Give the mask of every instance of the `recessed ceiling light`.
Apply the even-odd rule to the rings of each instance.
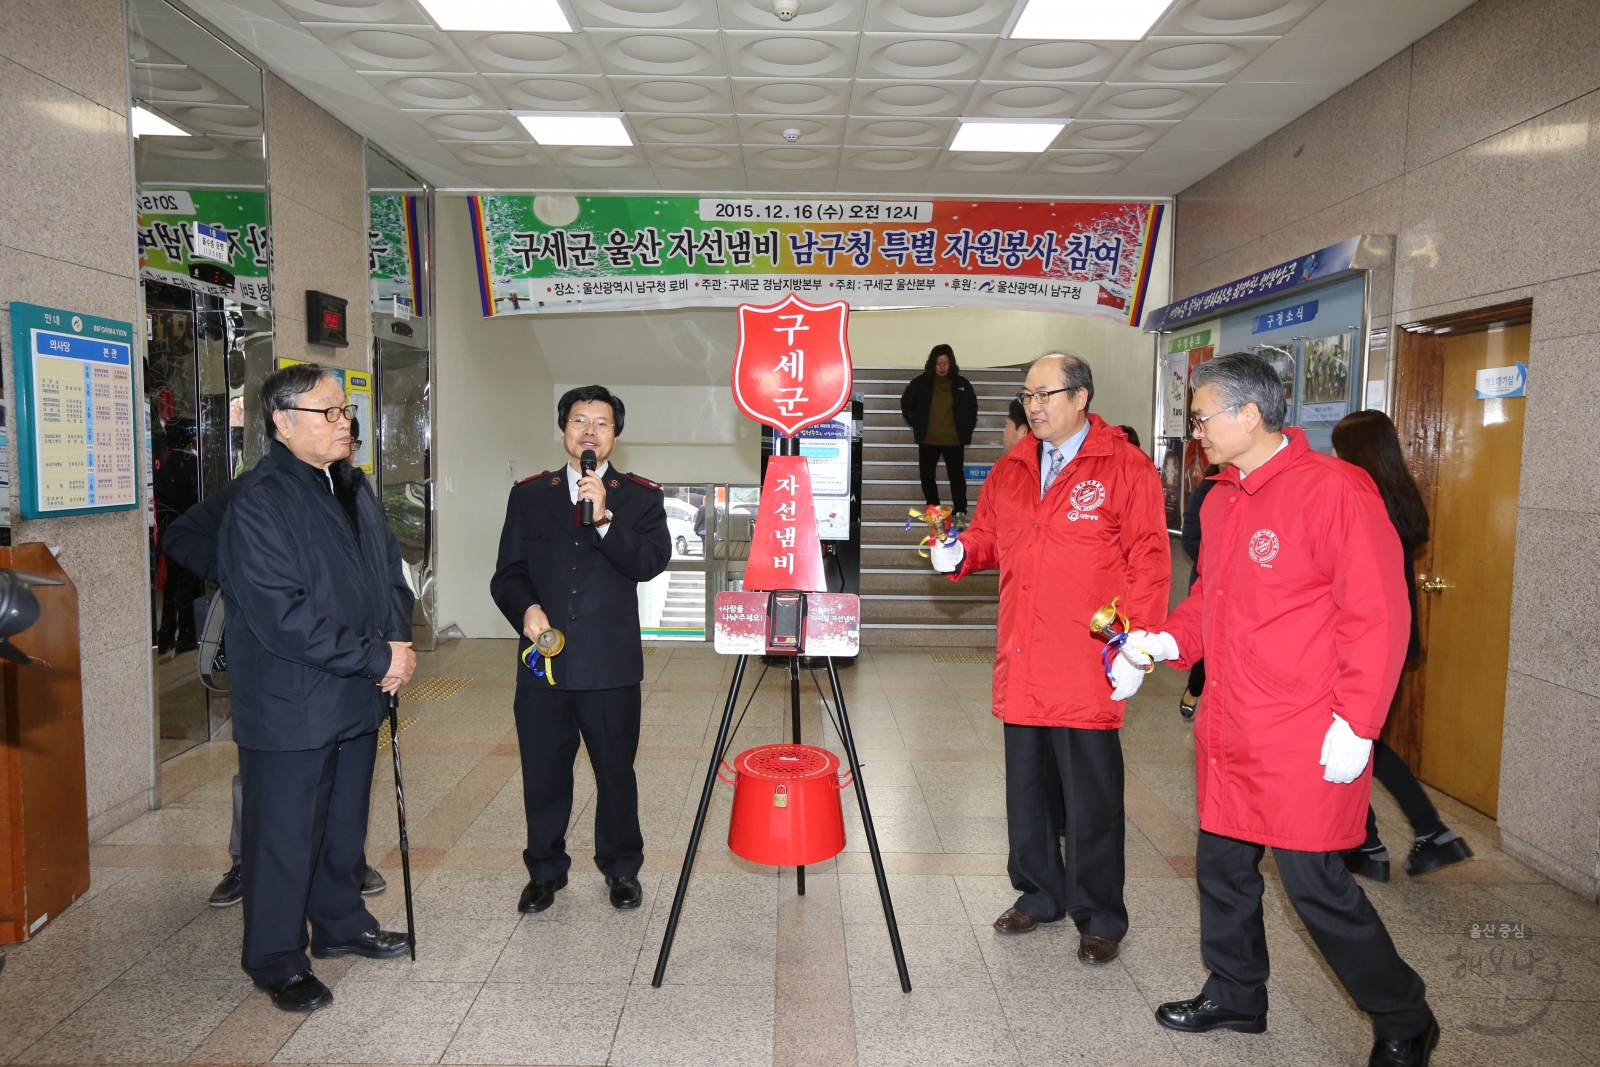
[[[141,106],[134,106],[131,115],[131,125],[133,136],[138,137],[147,135],[188,137],[194,135],[179,127],[160,115]]]
[[[418,0],[443,31],[481,31],[551,33],[576,32],[581,28],[560,0]]]
[[[950,147],[952,151],[1036,153],[1045,151],[1071,120],[1008,120],[969,118],[963,117]]]
[[[1170,0],[1023,0],[1023,6],[1010,32],[1004,36],[1015,39],[1110,40],[1141,40],[1171,4]]]
[[[537,143],[549,146],[630,146],[634,144],[624,124],[620,113],[581,113],[523,112],[514,114]]]

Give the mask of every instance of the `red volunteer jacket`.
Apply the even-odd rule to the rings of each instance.
[[[1326,782],[1319,761],[1323,739],[1337,712],[1361,737],[1378,738],[1404,661],[1410,621],[1401,546],[1371,477],[1353,465],[1312,451],[1300,429],[1289,428],[1289,445],[1245,479],[1234,466],[1219,474],[1202,507],[1199,579],[1166,624],[1183,658],[1172,665],[1184,669],[1203,656],[1207,664],[1207,686],[1194,723],[1198,805],[1202,829],[1222,836],[1300,851],[1335,851],[1361,845],[1370,795],[1371,762],[1357,781],[1344,785]]]
[[[1169,542],[1159,475],[1147,455],[1127,442],[1123,432],[1090,413],[1090,430],[1077,456],[1065,466],[1041,500],[1040,443],[1029,435],[996,463],[983,487],[971,526],[961,535],[966,557],[953,579],[998,566],[1000,571],[998,635],[993,684],[993,713],[1006,723],[1116,730],[1123,724],[1124,704],[1112,701],[1101,655],[1104,644],[1088,630],[1093,613],[1116,598],[1135,629],[1159,629],[1166,612],[1171,571]]]

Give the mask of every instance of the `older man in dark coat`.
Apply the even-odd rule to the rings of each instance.
[[[235,692],[233,719],[243,790],[244,968],[283,1011],[311,1011],[331,1003],[332,993],[313,975],[306,948],[319,959],[353,954],[374,958],[396,957],[407,950],[405,935],[382,930],[360,897],[376,740],[387,698],[408,681],[416,664],[409,633],[413,599],[403,575],[400,549],[363,474],[348,463],[351,409],[337,380],[318,368],[299,364],[274,373],[262,384],[262,408],[273,445],[227,512],[218,546],[221,583],[227,598],[229,665]]]

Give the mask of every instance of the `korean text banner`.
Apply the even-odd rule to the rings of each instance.
[[[1081,314],[1137,325],[1141,314],[1162,205],[1142,202],[896,201],[788,199],[717,199],[693,197],[481,195],[469,198],[484,316],[702,306],[731,306],[793,292],[815,300],[847,299],[853,306],[893,305],[984,306]]]
[[[161,282],[262,307],[270,306],[271,241],[264,192],[258,189],[168,188],[140,190],[137,199],[138,252],[141,279]]]
[[[410,301],[410,311],[415,314],[427,313],[421,298],[421,275],[417,265],[421,263],[419,212],[419,198],[411,195],[393,194],[374,194],[369,196],[369,266],[371,311],[387,313],[393,312],[395,296]]]

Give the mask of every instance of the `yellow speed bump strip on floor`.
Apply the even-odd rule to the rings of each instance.
[[[404,690],[399,695],[401,700],[438,701],[446,700],[474,680],[469,677],[453,677],[439,676],[424,679]]]
[[[948,652],[930,653],[930,657],[936,662],[940,663],[961,664],[992,664],[995,658],[993,652],[975,652]]]

